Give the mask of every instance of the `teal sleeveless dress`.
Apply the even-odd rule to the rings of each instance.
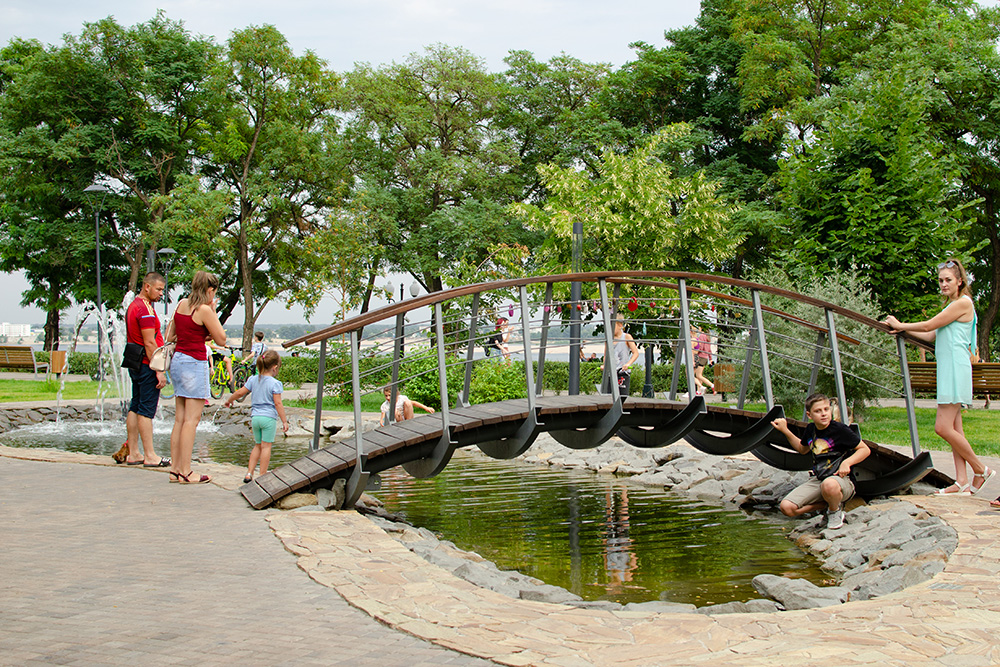
[[[935,344],[935,354],[937,362],[937,403],[941,405],[958,403],[972,405],[972,370],[970,356],[976,321],[975,315],[973,320],[969,322],[954,321],[936,331]],[[967,295],[960,298],[969,298]]]

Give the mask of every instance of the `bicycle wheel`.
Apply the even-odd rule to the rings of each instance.
[[[228,388],[227,375],[223,362],[220,362],[213,370],[210,377],[210,393],[213,399],[222,397]]]
[[[244,363],[236,367],[233,372],[235,383],[237,389],[242,388],[251,375],[249,369]]]
[[[174,388],[172,384],[172,380],[170,376],[169,371],[165,371],[166,380],[167,384],[162,388],[160,390],[160,397],[167,399],[174,397]]]

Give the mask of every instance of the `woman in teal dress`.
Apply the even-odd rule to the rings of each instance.
[[[937,492],[941,494],[969,495],[978,493],[995,473],[979,460],[965,436],[962,424],[962,407],[972,403],[972,373],[970,356],[974,348],[974,336],[976,315],[965,270],[959,261],[951,259],[938,266],[938,279],[940,291],[945,300],[945,308],[932,318],[923,322],[905,323],[890,315],[884,322],[895,332],[905,331],[927,342],[934,342],[937,367],[937,411],[934,432],[949,443],[954,458],[956,483]],[[972,468],[973,477],[970,485],[965,464]]]

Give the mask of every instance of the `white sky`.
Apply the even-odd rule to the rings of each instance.
[[[608,62],[618,67],[634,57],[628,44],[639,40],[662,46],[664,30],[692,25],[701,6],[689,0],[503,0],[304,0],[221,2],[214,0],[174,0],[119,2],[92,0],[84,3],[59,0],[6,0],[0,4],[0,44],[6,44],[12,37],[33,38],[48,44],[59,44],[65,34],[79,34],[84,24],[111,15],[123,26],[146,21],[162,8],[170,19],[181,20],[192,33],[212,36],[223,43],[233,31],[250,25],[273,24],[281,31],[297,54],[312,49],[336,71],[349,71],[357,61],[378,64],[401,60],[435,42],[464,47],[485,60],[492,71],[503,71],[506,53],[517,48],[533,52],[537,60],[547,60],[563,52],[587,62]],[[28,285],[21,274],[0,274],[0,321],[42,324],[46,315],[38,308],[20,308],[20,294]],[[305,322],[301,309],[286,310],[282,303],[269,304],[258,320],[261,324]],[[336,304],[328,298],[311,318],[313,323],[329,323],[336,318]],[[242,318],[235,313],[230,324]]]

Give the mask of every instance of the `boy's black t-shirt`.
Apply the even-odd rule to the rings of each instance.
[[[861,440],[860,436],[843,423],[836,421],[831,421],[827,428],[820,431],[815,428],[815,423],[809,423],[805,428],[801,441],[814,456],[813,471],[817,479],[822,480],[836,474],[843,460],[853,454]],[[853,478],[853,470],[851,476]]]

